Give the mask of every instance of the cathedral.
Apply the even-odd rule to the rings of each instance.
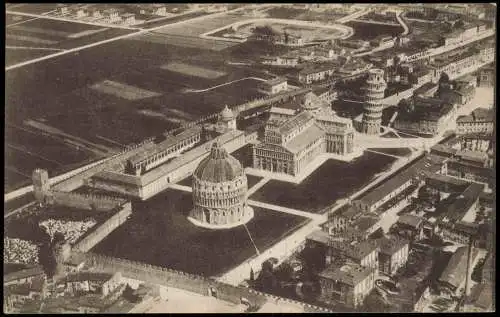
[[[194,207],[191,211],[188,219],[194,224],[198,226],[213,229],[225,229],[235,227],[245,223],[252,219],[254,214],[253,209],[246,204],[247,184],[247,178],[243,168],[239,161],[228,153],[218,142],[213,142],[209,156],[203,160],[194,171],[193,176],[192,194]]]
[[[271,108],[269,121],[266,123],[263,141],[253,147],[253,168],[296,176],[319,155],[325,153],[331,153],[341,155],[346,155],[354,152],[354,128],[350,119],[337,116],[328,103],[321,99],[310,91],[302,97],[296,109],[279,108],[275,107]]]

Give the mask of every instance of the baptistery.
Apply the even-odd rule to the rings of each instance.
[[[193,173],[192,194],[194,207],[191,211],[188,219],[195,225],[212,229],[220,229],[231,228],[248,222],[254,215],[252,208],[248,206],[246,202],[247,186],[247,179],[243,168],[239,161],[228,153],[218,142],[214,142],[211,148],[210,154],[200,163]]]

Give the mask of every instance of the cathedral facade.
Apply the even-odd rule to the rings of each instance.
[[[354,151],[354,128],[350,119],[338,117],[327,102],[319,98],[314,93],[310,92],[301,98],[298,108],[294,110],[273,107],[270,112],[270,117],[266,125],[263,142],[253,147],[253,168],[296,176],[309,164],[319,155],[325,153],[332,153],[346,156]]]

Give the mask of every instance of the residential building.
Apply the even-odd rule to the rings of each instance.
[[[4,300],[4,312],[9,313],[15,313],[20,311],[19,309],[27,304],[37,301],[39,302],[41,300],[46,296],[45,287],[46,289],[46,282],[45,278],[35,277],[30,283],[18,284],[11,284],[3,287],[4,292],[3,296]]]
[[[477,133],[492,134],[494,130],[494,121],[495,115],[493,109],[476,108],[470,115],[464,116],[460,116],[457,120],[457,133],[460,134]]]
[[[69,12],[68,6],[64,4],[58,4],[57,3],[56,8],[59,14],[64,15],[68,14]]]
[[[353,307],[354,308],[362,305],[364,299],[374,287],[376,272],[374,268],[365,267],[352,263],[337,264],[335,263],[328,267],[319,274],[319,280],[321,287],[321,295],[319,300],[328,303],[341,303],[349,307]]]
[[[329,78],[334,74],[338,67],[338,64],[328,63],[323,63],[321,64],[316,64],[308,65],[304,68],[298,72],[298,82],[305,84],[311,84],[315,82],[323,81]]]
[[[261,92],[268,95],[273,95],[287,90],[288,88],[287,80],[284,78],[275,78],[261,83],[259,90]]]
[[[448,264],[438,280],[439,289],[442,295],[451,297],[452,296],[461,296],[465,291],[465,283],[467,274],[471,274],[474,263],[477,261],[479,253],[476,248],[472,247],[470,259],[469,272],[467,272],[467,263],[469,256],[469,246],[458,247],[448,262]]]
[[[135,16],[135,14],[129,13],[122,15],[122,23],[127,25],[131,25],[136,23]]]
[[[346,241],[346,239],[338,239],[321,230],[319,230],[312,233],[306,237],[306,246],[319,246],[325,250],[325,264],[328,265],[339,259],[357,264],[365,267],[369,267],[378,270],[379,266],[378,255],[380,249],[376,242],[369,240],[355,241]]]
[[[405,214],[400,216],[395,224],[390,228],[390,232],[394,234],[412,242],[423,238],[424,219],[420,217],[409,214]]]
[[[313,88],[312,92],[316,95],[322,100],[328,103],[332,103],[333,101],[337,99],[338,95],[337,91],[332,89],[331,87],[316,87],[314,88]]]
[[[383,273],[390,276],[394,275],[397,271],[397,270],[405,265],[408,259],[409,251],[409,243],[406,239],[390,235],[392,236],[384,237],[377,240],[379,244],[380,249],[378,257],[379,261],[379,272]]]
[[[73,296],[85,293],[97,293],[104,297],[108,295],[122,283],[122,277],[120,272],[113,274],[94,272],[79,272],[75,273],[69,274],[57,282],[57,286],[64,286],[64,293]]]
[[[495,86],[496,78],[496,71],[495,64],[491,66],[485,67],[480,70],[478,77],[478,82],[479,86],[484,87],[493,87]]]
[[[469,312],[494,312],[493,304],[494,296],[493,289],[493,285],[488,283],[488,284],[481,283],[473,286],[470,296],[467,299],[464,306],[464,311]]]
[[[12,285],[29,284],[35,279],[39,278],[46,279],[45,274],[43,268],[40,266],[33,267],[14,272],[4,275],[4,286]]]
[[[417,97],[412,100],[415,105],[413,111],[400,111],[394,122],[394,128],[400,130],[417,133],[435,135],[443,132],[447,127],[457,110],[456,106],[436,98],[425,98]]]

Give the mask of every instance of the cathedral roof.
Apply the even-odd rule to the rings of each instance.
[[[212,146],[211,151],[208,157],[201,161],[194,173],[194,175],[198,180],[215,183],[230,181],[243,174],[243,169],[239,161],[228,153],[218,142],[214,142]]]

